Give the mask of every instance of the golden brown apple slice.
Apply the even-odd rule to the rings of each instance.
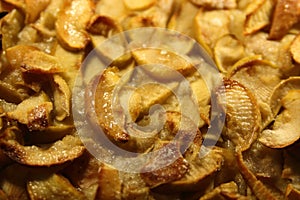
[[[90,41],[90,37],[85,30],[89,22],[89,21],[93,14],[94,5],[92,0],[75,0],[73,1],[66,1],[65,4],[64,9],[59,13],[58,18],[55,25],[56,29],[57,37],[60,42],[66,49],[75,51],[84,49]]]
[[[119,172],[119,176],[121,181],[122,187],[122,199],[138,199],[142,198],[147,199],[151,199],[151,192],[150,188],[146,186],[146,184],[141,177],[139,173],[121,172]]]
[[[171,29],[173,29],[192,37],[194,36],[194,19],[197,14],[199,10],[200,9],[189,1],[184,1],[179,3],[181,4],[177,6],[179,7],[177,8],[175,8],[173,15],[172,15],[168,24],[168,28]]]
[[[34,73],[41,73],[45,74],[62,72],[64,71],[62,66],[57,58],[41,51],[37,48],[32,46],[24,45],[17,45],[8,49],[7,48],[6,56],[8,60],[8,61],[12,67],[17,68],[22,67],[23,70],[27,72]]]
[[[94,107],[90,101],[88,106],[92,106],[91,110],[95,110],[95,115],[96,119],[92,119],[97,121],[98,125],[100,125],[103,130],[108,137],[114,141],[119,142],[128,142],[130,136],[125,132],[124,127],[120,127],[116,120],[114,116],[112,104],[113,92],[116,86],[120,79],[118,72],[120,71],[116,68],[107,68],[100,77],[99,84],[97,80],[92,82],[94,82],[91,88],[95,89],[95,99],[90,100],[95,102]],[[125,113],[120,113],[123,114]]]
[[[17,128],[13,128],[7,129],[0,139],[0,146],[6,154],[13,160],[17,162],[25,165],[34,166],[49,166],[61,164],[66,162],[71,161],[78,157],[82,155],[85,149],[78,137],[70,135],[65,136],[62,140],[59,140],[54,143],[50,144],[46,144],[38,146],[24,146],[17,141],[18,137],[20,137],[20,132]]]
[[[100,15],[94,15],[89,22],[89,23],[87,26],[88,33],[89,32],[93,34],[100,35],[101,35],[105,37],[108,37],[121,31],[122,29],[118,23],[118,22],[108,16]],[[97,45],[99,44],[94,44]]]
[[[238,82],[233,80],[225,79],[223,83],[224,85],[218,90],[218,95],[223,98],[219,100],[221,105],[225,107],[226,113],[226,129],[223,135],[231,141],[236,146],[236,150],[237,149],[247,150],[250,146],[256,139],[260,130],[261,120],[260,116],[260,112],[255,98],[251,92],[244,86]]]
[[[272,65],[273,64],[266,60],[262,60],[260,56],[249,56],[251,57],[246,57],[237,62],[228,72],[228,77],[235,80],[239,82],[249,89],[256,98],[261,113],[262,119],[262,128],[266,127],[274,118],[269,103],[271,94],[273,90],[280,81],[282,76],[280,71],[278,67]]]
[[[24,17],[20,10],[14,9],[4,17],[1,20],[1,30],[2,40],[1,38],[2,44],[2,49],[4,50],[17,44],[18,40],[18,35],[19,33],[22,29],[24,21]]]
[[[144,49],[138,49],[132,52],[133,56],[136,61],[138,65],[151,65],[155,64],[162,65],[186,75],[194,71],[195,71],[195,69],[191,63],[187,60],[173,52],[168,50],[158,49],[154,49],[146,48]],[[172,75],[169,70],[164,70],[160,69],[163,67],[156,66],[152,66],[150,70],[153,75],[156,75],[156,77],[161,77],[161,71],[166,73],[165,76],[168,77],[168,75]]]

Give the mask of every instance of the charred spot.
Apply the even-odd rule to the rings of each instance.
[[[125,143],[129,141],[130,137],[127,133],[121,132],[122,133],[117,133],[115,137],[116,137],[116,141],[123,143]]]
[[[42,130],[49,126],[49,115],[46,108],[42,105],[40,105],[36,107],[29,113],[28,121],[28,125],[27,125],[30,131],[35,130]]]

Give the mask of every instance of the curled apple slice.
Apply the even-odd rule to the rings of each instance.
[[[229,29],[230,23],[230,18],[229,13],[223,10],[216,10],[204,12],[205,11],[200,10],[196,16],[195,19],[196,20],[195,25],[195,31],[197,36],[197,40],[201,43],[200,44],[204,46],[208,52],[212,52],[211,51],[215,45],[217,40],[222,37],[230,33]]]
[[[274,123],[272,127],[263,131],[260,136],[259,141],[269,147],[274,148],[283,148],[292,144],[300,138],[300,134],[298,130],[298,126],[300,122],[300,90],[290,90],[281,100],[282,106],[284,110],[277,116]]]
[[[7,155],[13,160],[21,164],[32,166],[50,166],[64,163],[68,161],[71,161],[83,154],[85,149],[78,137],[70,135],[65,136],[62,140],[59,140],[54,143],[50,144],[46,144],[38,146],[24,146],[17,141],[20,136],[20,131],[15,128],[10,128],[5,131],[0,140],[0,146],[3,150],[6,155]]]
[[[261,59],[261,56],[249,56],[251,57],[246,57],[237,62],[228,72],[228,77],[235,80],[239,82],[249,89],[256,98],[261,113],[262,121],[262,128],[266,127],[274,118],[269,103],[271,94],[273,90],[280,81],[282,76],[278,67],[274,66],[268,61]]]
[[[270,99],[270,103],[269,103],[274,116],[276,116],[278,113],[282,105],[282,103],[281,99],[291,90],[299,90],[300,88],[300,77],[294,76],[296,77],[291,77],[287,78],[289,79],[283,80],[273,89]]]
[[[108,16],[100,15],[96,15],[92,17],[87,26],[87,29],[90,33],[100,35],[107,37],[111,36],[112,35],[121,31],[121,28],[117,21],[116,21]]]
[[[245,56],[245,51],[244,47],[241,42],[234,37],[230,35],[225,35],[225,36],[217,40],[216,44],[214,48],[214,55],[216,63],[218,67],[221,72],[226,73],[228,69],[232,66],[238,61]],[[233,55],[232,52],[236,52]]]
[[[130,139],[129,135],[125,132],[124,127],[120,127],[116,121],[113,114],[112,105],[113,91],[120,79],[118,72],[120,71],[116,68],[107,68],[103,73],[99,81],[93,81],[92,89],[96,88],[95,89],[95,99],[90,99],[88,106],[91,112],[95,109],[94,116],[95,114],[96,119],[91,119],[97,121],[98,125],[100,125],[103,130],[108,137],[114,141],[126,143]],[[94,107],[92,102],[96,102]]]
[[[89,21],[93,14],[94,5],[92,0],[76,0],[72,1],[65,1],[66,4],[59,14],[55,25],[56,29],[57,37],[60,42],[66,49],[75,51],[84,49],[90,41],[90,37],[85,30]]]
[[[60,76],[56,74],[56,75],[53,76],[53,95],[54,103],[55,117],[58,121],[62,121],[63,120],[67,117],[70,116],[71,98],[71,93],[69,87],[64,79]]]
[[[238,82],[233,80],[225,79],[224,84],[218,91],[218,97],[223,96],[223,98],[219,100],[221,105],[225,107],[226,111],[226,129],[223,135],[231,141],[233,142],[237,149],[245,150],[249,148],[250,146],[256,139],[260,130],[260,122],[261,124],[260,112],[256,100],[253,95],[248,89]]]

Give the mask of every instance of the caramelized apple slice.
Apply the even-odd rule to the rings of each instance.
[[[90,42],[90,38],[88,34],[85,30],[89,21],[93,14],[94,5],[92,0],[75,0],[68,2],[70,1],[65,2],[65,6],[63,10],[59,13],[58,18],[55,25],[56,27],[57,36],[60,42],[66,49],[75,51],[84,49],[88,44]]]
[[[7,48],[6,56],[8,60],[8,61],[12,67],[17,68],[22,67],[26,72],[35,73],[44,73],[42,74],[56,73],[64,71],[62,66],[57,58],[41,51],[35,47],[30,46],[26,45],[17,45],[8,49]]]
[[[23,124],[27,125],[27,127],[31,130],[42,130],[49,126],[50,120],[50,113],[52,110],[53,106],[48,97],[45,93],[40,93],[39,95],[35,96],[33,96],[23,101],[19,104],[18,105],[16,109],[12,111],[7,113],[7,116],[12,119],[14,119]]]
[[[232,80],[224,80],[224,86],[221,87],[218,92],[219,95],[223,95],[223,99],[219,101],[221,101],[221,105],[225,107],[226,111],[226,131],[222,134],[236,145],[236,149],[247,150],[250,146],[256,139],[260,130],[260,122],[261,124],[260,112],[256,100],[251,92],[245,87],[236,81]]]
[[[95,90],[95,99],[91,100],[91,101],[95,101],[95,115],[97,121],[107,136],[114,141],[121,142],[128,142],[130,136],[125,132],[124,127],[120,127],[116,121],[113,114],[112,105],[113,91],[117,84],[120,79],[117,68],[107,68],[103,73],[99,81],[94,81],[92,88],[96,89]],[[94,107],[91,102],[89,106]],[[94,110],[92,107],[91,110]]]
[[[87,26],[87,29],[90,33],[105,36],[103,37],[108,37],[112,35],[121,31],[121,28],[119,24],[113,19],[107,16],[101,15],[96,15],[92,17]],[[99,44],[94,44],[97,45]]]
[[[18,35],[21,30],[22,30],[24,22],[24,17],[20,10],[14,9],[4,17],[1,20],[1,30],[2,40],[1,38],[2,44],[2,49],[4,50],[17,44],[18,40]]]
[[[25,165],[34,166],[50,166],[64,163],[68,161],[71,161],[83,154],[85,149],[81,142],[79,138],[74,136],[69,135],[65,136],[62,140],[59,140],[54,143],[45,145],[35,146],[24,146],[17,141],[20,133],[18,129],[14,128],[10,128],[5,131],[0,140],[0,146],[7,155],[13,160],[17,162]]]
[[[260,56],[253,56],[249,57],[246,57],[237,62],[230,70],[227,76],[239,82],[249,89],[252,93],[256,97],[258,105],[259,106],[262,118],[262,128],[266,127],[274,118],[269,103],[271,94],[273,90],[280,81],[282,76],[278,67],[274,66],[268,61],[262,60]]]

